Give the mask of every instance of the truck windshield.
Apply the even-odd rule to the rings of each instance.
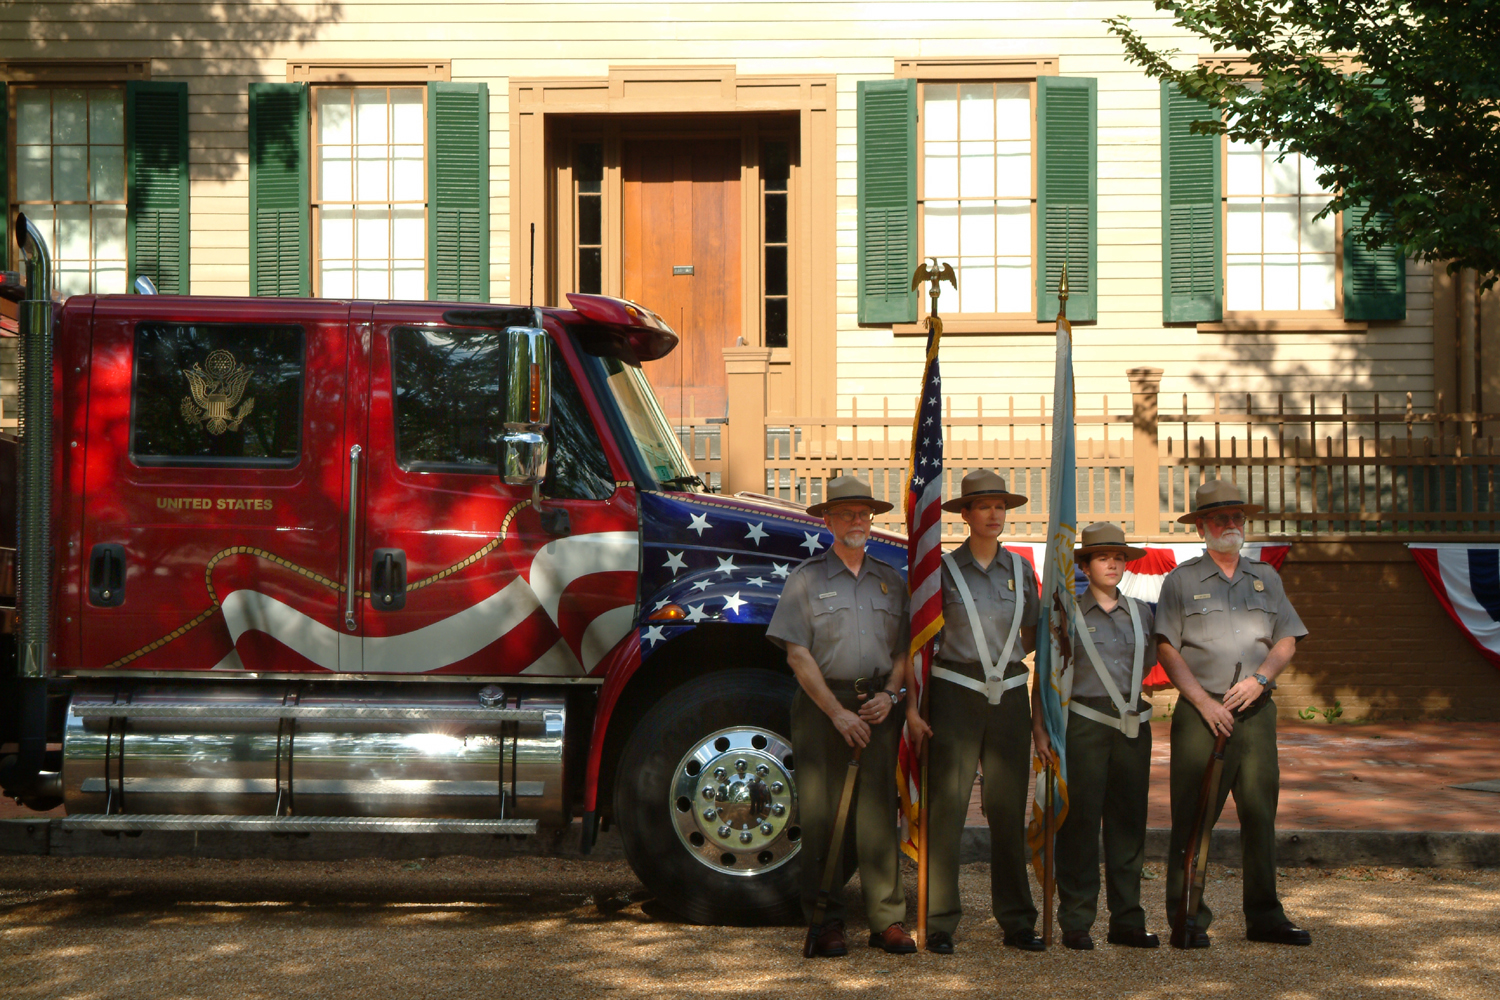
[[[703,486],[684,452],[643,372],[608,356],[599,358],[606,373],[606,382],[645,464],[661,486],[676,490],[691,490]]]

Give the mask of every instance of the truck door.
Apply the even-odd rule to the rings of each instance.
[[[545,485],[543,510],[534,509],[531,488],[504,484],[497,475],[505,338],[504,330],[436,325],[431,307],[390,305],[376,308],[369,352],[368,465],[360,591],[363,672],[575,676],[589,672],[633,625],[639,553],[636,511],[632,491],[615,488],[616,475],[562,351],[553,351],[553,473]]]
[[[101,299],[96,306],[91,352],[86,440],[70,445],[86,448],[80,608],[83,670],[312,672],[338,669],[343,628],[341,587],[348,471],[345,406],[348,371],[349,303],[147,298]]]

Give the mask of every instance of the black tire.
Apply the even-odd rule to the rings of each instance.
[[[697,924],[743,925],[800,923],[800,850],[775,868],[752,875],[724,873],[704,863],[682,841],[672,815],[674,780],[683,757],[712,733],[738,727],[766,730],[790,742],[790,706],[797,687],[792,678],[765,670],[743,669],[707,674],[676,688],[641,718],[624,747],[615,781],[614,812],[627,858],[639,878],[662,904]]]

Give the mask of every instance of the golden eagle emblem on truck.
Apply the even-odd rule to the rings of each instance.
[[[244,419],[253,411],[255,400],[251,398],[241,402],[251,376],[251,369],[239,363],[228,350],[215,350],[208,355],[201,365],[195,364],[183,372],[189,384],[191,394],[182,398],[181,411],[186,422],[195,426],[202,424],[209,434],[219,435],[228,430],[238,430]]]

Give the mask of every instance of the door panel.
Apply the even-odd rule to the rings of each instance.
[[[309,671],[339,668],[343,629],[340,588],[346,504],[347,303],[258,303],[249,319],[243,305],[197,300],[142,307],[140,299],[100,300],[93,332],[82,541],[84,574],[89,575],[92,554],[119,544],[125,559],[124,600],[114,607],[90,601],[84,579],[81,617],[82,669]]]
[[[591,454],[605,474],[594,477],[591,497],[546,502],[551,511],[566,511],[566,534],[549,534],[531,502],[532,489],[502,483],[496,469],[504,356],[502,331],[431,326],[429,313],[394,305],[377,309],[368,355],[370,394],[363,553],[359,574],[363,671],[370,673],[530,674],[577,677],[597,660],[593,647],[607,638],[610,646],[630,627],[615,629],[615,617],[633,619],[638,555],[633,504],[617,499],[612,474],[596,439]],[[377,551],[399,551],[406,561],[404,602],[373,599]],[[559,356],[554,363],[554,393],[568,369]],[[554,512],[549,519],[554,529],[563,519]]]
[[[733,345],[741,333],[742,268],[740,186],[741,140],[737,137],[701,140],[627,139],[622,143],[623,217],[623,296],[649,306],[670,323],[683,339],[680,347],[666,358],[644,365],[668,415],[724,416],[727,398],[722,348]],[[674,267],[693,267],[692,275],[674,274]]]

